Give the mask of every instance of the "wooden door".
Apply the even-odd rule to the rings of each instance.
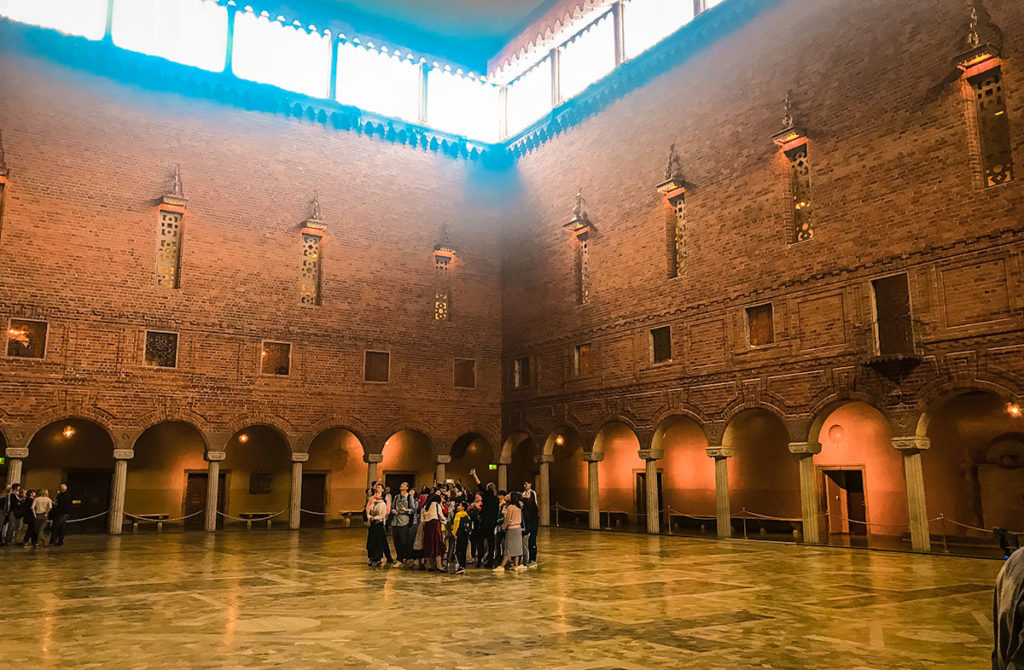
[[[826,499],[829,532],[835,534],[846,534],[850,532],[850,525],[848,521],[848,509],[847,490],[843,487],[845,476],[842,471],[824,471],[824,488]]]
[[[205,512],[207,501],[208,473],[188,473],[185,495],[184,514],[189,517],[185,521],[185,528],[205,528]],[[218,493],[217,510],[223,513],[225,500],[225,473],[220,473],[218,479]],[[223,523],[223,518],[218,516],[217,526],[221,527]]]
[[[326,494],[326,473],[303,473],[300,506],[303,511],[300,516],[302,525],[323,525],[325,518],[321,515],[325,512]],[[308,512],[318,512],[321,514],[312,514]]]
[[[66,482],[73,501],[69,520],[85,519],[99,515],[109,510],[110,505],[113,470],[72,470],[67,472]],[[68,527],[75,532],[101,532],[106,529],[108,522],[105,515],[94,519],[72,524]]]

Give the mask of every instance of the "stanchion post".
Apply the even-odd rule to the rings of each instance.
[[[748,539],[747,526],[747,513],[745,508],[741,508],[741,514],[743,530],[743,535],[745,540]]]
[[[559,509],[560,505],[557,501],[554,506],[555,508],[555,526],[558,527],[560,526],[559,521]]]
[[[943,547],[944,553],[949,553],[947,542],[946,524],[945,517],[944,513],[940,513],[940,517],[942,529],[942,537]]]

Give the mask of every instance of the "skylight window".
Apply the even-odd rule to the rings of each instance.
[[[417,123],[419,116],[419,97],[421,73],[421,64],[395,53],[386,53],[344,41],[338,45],[337,101],[369,111]]]
[[[508,86],[507,97],[508,135],[515,135],[552,110],[552,94],[551,59],[547,57]]]
[[[434,68],[428,74],[427,120],[430,126],[434,128],[483,142],[492,143],[498,141],[500,108],[499,89],[494,85]]]
[[[628,0],[624,5],[623,16],[625,53],[628,58],[634,58],[694,19],[694,6],[692,2],[676,0]]]
[[[286,25],[268,18],[240,11],[235,16],[234,46],[232,68],[235,75],[242,79],[273,85],[277,87],[315,97],[325,98],[329,96],[331,62],[330,39],[326,36],[292,25]]]
[[[103,40],[106,28],[107,0],[0,0],[0,15],[16,21],[47,28],[55,29],[66,34],[79,36],[94,40]]]
[[[116,45],[126,49],[156,56],[180,63],[212,71],[222,71],[225,64],[227,41],[227,8],[211,0],[115,0],[112,21],[112,39]]]
[[[581,92],[591,84],[605,76],[615,68],[614,25],[611,13],[608,13],[574,38],[562,48],[559,60],[560,68],[559,78],[561,99],[567,100]]]

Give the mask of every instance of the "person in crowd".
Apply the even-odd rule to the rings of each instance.
[[[483,564],[490,568],[494,566],[496,550],[495,543],[495,529],[498,519],[498,510],[499,502],[497,494],[497,488],[493,482],[488,482],[486,486],[482,484],[474,467],[470,472],[476,483],[482,499],[481,514],[481,526],[480,530],[483,541],[487,546],[486,551],[477,554],[477,568]]]
[[[499,509],[494,530],[495,538],[494,542],[495,552],[492,564],[497,565],[503,563],[504,551],[504,541],[505,537],[504,516],[505,508],[508,503],[508,497],[507,492],[499,489],[498,493]]]
[[[482,554],[483,541],[482,526],[482,494],[476,493],[473,500],[467,507],[467,512],[472,523],[472,528],[470,538],[470,544],[471,554],[476,563],[477,567],[481,567],[480,561]]]
[[[442,556],[444,552],[443,524],[444,514],[440,501],[440,496],[436,493],[432,493],[426,501],[420,513],[420,522],[423,529],[422,548],[422,557],[431,570],[436,569],[442,571]]]
[[[383,487],[378,485],[366,508],[366,512],[369,526],[366,545],[369,567],[380,567],[384,554],[384,549],[387,544],[385,525],[387,515],[387,506],[383,496]]]
[[[504,557],[500,565],[494,568],[494,572],[502,572],[511,564],[512,569],[517,570],[527,569],[521,561],[523,553],[522,528],[523,520],[522,511],[520,505],[520,495],[517,491],[510,495],[507,503],[504,508],[502,527],[504,531]]]
[[[48,489],[42,489],[38,494],[33,502],[31,510],[33,518],[34,528],[34,538],[33,547],[36,547],[50,518],[50,513],[53,507],[53,500],[49,497],[49,493]]]
[[[16,533],[21,521],[21,506],[24,494],[20,483],[14,483],[5,489],[4,499],[0,505],[0,542],[0,546],[6,546],[14,543]]]
[[[415,503],[407,482],[402,482],[397,495],[392,499],[391,518],[392,535],[395,548],[396,567],[400,567],[410,560],[413,540],[411,533],[413,529],[412,521],[415,511]]]
[[[993,609],[994,647],[991,658],[993,670],[1024,670],[1024,547],[1015,551],[1005,562],[997,578],[995,592]]]
[[[452,523],[452,536],[455,548],[453,555],[453,559],[455,563],[455,574],[461,574],[465,572],[467,565],[467,549],[471,532],[472,520],[467,511],[467,503],[463,500],[457,503],[457,510]]]
[[[34,547],[38,543],[38,538],[35,526],[35,521],[33,509],[34,502],[38,492],[34,489],[30,489],[25,492],[25,496],[20,502],[19,511],[19,515],[26,528],[22,541],[22,546],[28,546],[31,542]]]
[[[50,546],[62,546],[64,542],[66,526],[73,504],[72,498],[66,483],[61,483],[58,488],[58,492],[53,504],[52,515],[52,523],[50,541]]]
[[[531,483],[527,480],[524,484],[524,489],[521,500],[521,504],[523,517],[524,539],[525,544],[523,558],[523,563],[532,568],[537,566],[537,536],[539,532],[539,509],[536,492],[532,488]]]
[[[387,496],[385,489],[384,484],[380,482],[375,482],[370,490],[370,496],[364,513],[369,523],[369,507],[374,498],[378,497],[385,503],[386,513],[385,521],[391,510],[391,501],[390,496]],[[394,563],[387,539],[386,529],[385,531],[383,546],[383,552],[386,562],[389,564]]]

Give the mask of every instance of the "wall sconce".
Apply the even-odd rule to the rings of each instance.
[[[171,191],[161,196],[158,207],[161,211],[174,212],[180,214],[184,214],[187,207],[188,200],[183,193],[183,188],[180,165],[175,167],[173,178]]]
[[[572,218],[569,222],[563,225],[563,228],[572,234],[575,239],[584,241],[593,227],[584,208],[584,202],[581,190],[578,190]]]
[[[1020,418],[1024,413],[1024,409],[1018,404],[1014,402],[1008,402],[1005,409],[1008,415],[1013,418]]]
[[[999,30],[992,24],[986,10],[984,23],[980,20],[977,7],[972,4],[970,26],[967,41],[968,49],[954,58],[952,62],[970,78],[1000,65],[1001,61]]]
[[[788,152],[793,149],[807,143],[807,135],[803,129],[797,127],[794,120],[791,91],[787,91],[785,106],[785,112],[783,118],[783,129],[772,136],[773,142],[784,151]]]
[[[561,435],[557,435],[554,441],[556,445],[560,446],[564,445],[565,441],[565,437]]]
[[[62,434],[65,439],[69,439],[73,437],[77,431],[73,428],[70,424],[63,429]]]
[[[316,192],[310,206],[310,216],[302,223],[302,233],[322,237],[326,229],[326,225],[322,218],[321,208],[318,197]]]
[[[245,433],[241,433],[238,437],[238,442],[243,444],[248,442],[249,438],[249,436]]]
[[[683,178],[680,160],[674,143],[670,147],[668,162],[665,171],[665,180],[657,185],[657,191],[664,196],[667,200],[672,201],[685,194],[685,183]]]
[[[435,262],[435,266],[440,270],[446,270],[456,254],[456,250],[449,240],[447,225],[443,225],[441,231],[441,239],[439,243],[435,245],[432,254]]]

